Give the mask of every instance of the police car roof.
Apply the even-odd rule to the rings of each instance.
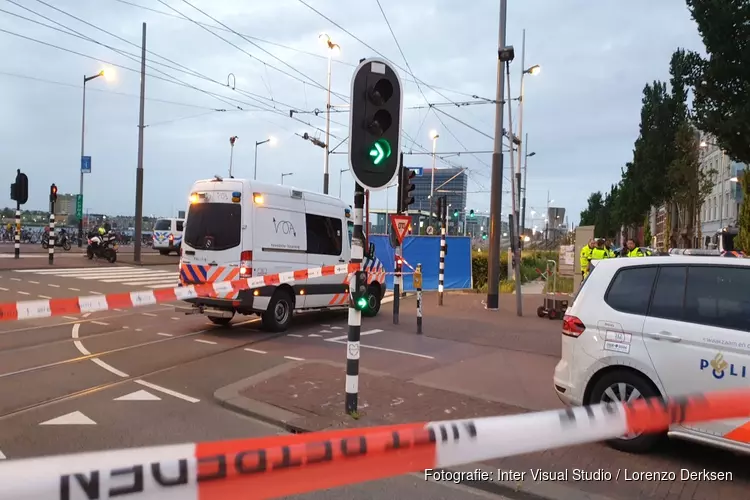
[[[350,206],[337,197],[291,186],[271,183],[267,183],[254,180],[238,178],[225,178],[217,175],[213,178],[209,179],[196,180],[193,185],[216,183],[225,181],[230,182],[240,182],[254,191],[267,194],[275,194],[283,196],[291,196],[293,192],[304,194],[304,199],[315,200],[331,205],[340,205],[345,208]]]

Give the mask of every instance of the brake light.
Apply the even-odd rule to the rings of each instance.
[[[252,262],[253,256],[252,251],[242,251],[240,257],[240,274],[242,278],[252,277]]]
[[[562,330],[562,334],[568,336],[576,338],[580,336],[585,330],[585,326],[583,322],[578,318],[574,316],[570,315],[565,315],[563,319]]]
[[[169,233],[168,239],[171,241],[175,240],[174,239],[174,235],[170,234]]]

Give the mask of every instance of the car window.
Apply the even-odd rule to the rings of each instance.
[[[183,232],[183,226],[184,222],[182,221],[176,221],[176,231],[181,232]]]
[[[621,312],[640,315],[645,315],[647,310],[652,288],[657,271],[657,267],[653,266],[649,267],[634,267],[621,269],[616,275],[604,299],[612,308]]]
[[[307,244],[307,253],[311,254],[341,256],[342,251],[342,224],[340,219],[310,214],[306,214]]]
[[[690,266],[688,271],[685,307],[685,321],[712,326],[750,332],[750,273],[750,268],[723,266]]]
[[[687,272],[687,266],[666,266],[660,268],[657,279],[655,288],[648,315],[654,317],[683,321],[685,291]]]
[[[154,226],[154,230],[162,231],[166,231],[171,230],[171,220],[167,219],[161,219],[156,222]]]

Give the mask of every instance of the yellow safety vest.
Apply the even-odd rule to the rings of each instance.
[[[607,249],[603,248],[596,248],[592,249],[590,260],[599,260],[609,258],[609,252]]]
[[[632,250],[628,251],[627,257],[643,257],[646,255],[640,250],[641,249],[637,247]]]

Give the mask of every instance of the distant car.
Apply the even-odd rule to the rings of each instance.
[[[583,405],[664,396],[671,397],[690,393],[749,387],[750,373],[750,259],[707,256],[671,255],[668,259],[657,257],[606,259],[597,261],[562,320],[562,355],[554,374],[554,387],[560,399],[568,405]],[[750,418],[671,426],[668,435],[750,454]],[[646,452],[656,445],[662,435],[642,434],[622,437],[609,442],[612,447],[628,452]]]

